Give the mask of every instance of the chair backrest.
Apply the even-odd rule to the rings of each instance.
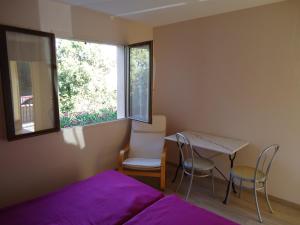
[[[275,145],[272,145],[263,150],[259,156],[257,161],[255,175],[255,180],[257,176],[257,172],[259,171],[263,172],[266,176],[266,180],[268,178],[269,172],[274,158],[279,149],[279,145],[273,144]]]
[[[129,153],[129,157],[134,158],[151,158],[156,159],[160,158],[163,150],[165,141],[164,138],[166,134],[166,117],[162,115],[152,115],[152,124],[142,123],[143,122],[132,121],[131,134],[129,148],[130,149]]]
[[[185,135],[181,133],[178,133],[176,134],[177,144],[180,151],[181,157],[182,168],[185,170],[184,161],[188,160],[186,159],[191,159],[192,164],[192,168],[194,168],[194,154],[193,147],[189,140]]]

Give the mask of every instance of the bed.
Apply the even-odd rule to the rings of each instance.
[[[181,199],[174,195],[170,195],[162,198],[147,208],[127,222],[126,221],[125,225],[185,225],[237,225],[233,222],[215,214],[204,209],[195,206]]]
[[[120,224],[133,225],[145,225],[149,224],[153,225],[184,224],[230,225],[235,223],[205,210],[192,205],[182,200],[175,196],[165,196],[157,190],[131,178],[115,171],[106,171],[88,179],[68,186],[60,190],[27,202],[23,203],[0,210],[0,224],[3,225],[116,225]]]

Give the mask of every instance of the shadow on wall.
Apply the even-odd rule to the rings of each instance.
[[[94,175],[103,170],[116,168],[117,162],[117,158],[120,150],[128,140],[129,136],[129,124],[128,120],[121,120],[111,122],[83,127],[77,127],[62,129],[62,131],[14,141],[8,142],[5,137],[5,124],[0,122],[0,178],[1,182],[0,189],[0,207],[4,207],[43,195],[47,193],[58,189],[66,185],[88,177]],[[5,121],[3,107],[0,107],[0,121]],[[3,106],[2,96],[0,94],[0,104]]]

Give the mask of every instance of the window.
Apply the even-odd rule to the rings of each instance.
[[[129,61],[128,84],[128,112],[129,118],[140,121],[151,123],[152,117],[151,101],[152,93],[152,42],[144,42],[142,43],[134,44],[129,46]]]
[[[152,85],[152,42],[145,42],[127,46],[109,45],[62,39],[55,39],[54,34],[26,29],[0,25],[0,70],[2,82],[7,134],[8,140],[17,139],[60,130],[61,127],[83,126],[89,124],[115,120],[121,118],[128,118],[144,122],[151,123],[152,113],[151,109]]]
[[[56,39],[57,58],[58,70],[59,102],[60,116],[60,121],[61,127],[68,127],[80,125],[84,125],[114,120],[125,117],[124,67],[124,46],[109,45],[61,39]]]
[[[5,109],[7,136],[8,140],[59,130],[59,124],[57,102],[57,92],[55,86],[56,75],[55,70],[55,59],[54,34],[5,26],[0,26],[0,52],[1,56],[0,65]]]

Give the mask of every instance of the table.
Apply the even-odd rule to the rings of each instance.
[[[180,132],[188,138],[191,144],[195,148],[199,148],[218,153],[212,157],[221,154],[225,154],[229,156],[230,164],[230,168],[233,167],[237,152],[247,146],[249,143],[246,141],[225,137],[209,134],[203,132],[187,131]],[[223,202],[225,204],[229,194],[229,189],[230,185],[229,181],[223,173],[216,167],[216,169],[228,182],[225,198]],[[177,142],[176,134],[175,134],[165,137],[165,139],[170,141]],[[172,182],[174,182],[176,179],[178,171],[181,166],[181,156],[179,152],[180,160],[176,172]],[[236,193],[234,185],[233,186],[233,189]],[[195,152],[196,154],[200,154],[196,151]]]

